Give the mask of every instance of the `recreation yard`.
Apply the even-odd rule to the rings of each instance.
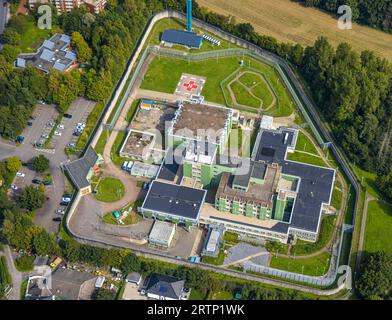
[[[293,113],[295,104],[294,103],[277,71],[272,67],[260,61],[246,57],[223,57],[191,62],[179,59],[164,57],[155,57],[149,66],[148,70],[145,75],[141,87],[143,89],[173,94],[180,78],[183,73],[193,74],[198,76],[202,76],[207,78],[202,94],[207,101],[238,108],[245,107],[247,111],[258,112],[276,117],[285,117],[289,116]],[[230,97],[230,86],[239,105],[237,104],[232,105],[232,100]],[[237,73],[240,73],[237,81],[236,77]],[[241,60],[243,60],[243,65],[241,68]],[[231,85],[228,83],[234,80]]]

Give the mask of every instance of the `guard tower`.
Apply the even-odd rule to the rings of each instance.
[[[192,0],[187,0],[187,31],[190,32],[192,31]]]

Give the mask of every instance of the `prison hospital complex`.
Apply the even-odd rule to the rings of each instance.
[[[252,153],[248,158],[232,157],[228,154],[228,139],[234,122],[238,122],[238,117],[232,109],[210,105],[179,102],[179,107],[176,111],[167,134],[168,145],[164,159],[141,207],[141,212],[144,217],[167,221],[188,226],[201,226],[211,230],[229,231],[252,237],[260,237],[285,243],[294,239],[316,242],[320,227],[320,223],[323,212],[330,203],[336,171],[332,169],[286,160],[287,153],[294,152],[298,136],[298,130],[284,127],[273,128],[273,117],[263,116]],[[215,194],[215,198],[206,202],[209,193]],[[181,182],[175,178],[182,175]]]

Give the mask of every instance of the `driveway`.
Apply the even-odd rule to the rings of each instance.
[[[22,275],[15,267],[11,251],[8,245],[3,245],[4,251],[4,253],[0,252],[0,256],[3,255],[5,256],[7,263],[8,270],[11,276],[12,280],[12,288],[8,297],[8,300],[20,300],[20,290],[23,279]]]

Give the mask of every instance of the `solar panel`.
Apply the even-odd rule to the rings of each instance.
[[[202,37],[192,32],[188,32],[180,30],[170,29],[169,29],[163,32],[161,39],[161,41],[169,43],[177,44],[182,45],[193,48],[200,48],[202,44]]]

